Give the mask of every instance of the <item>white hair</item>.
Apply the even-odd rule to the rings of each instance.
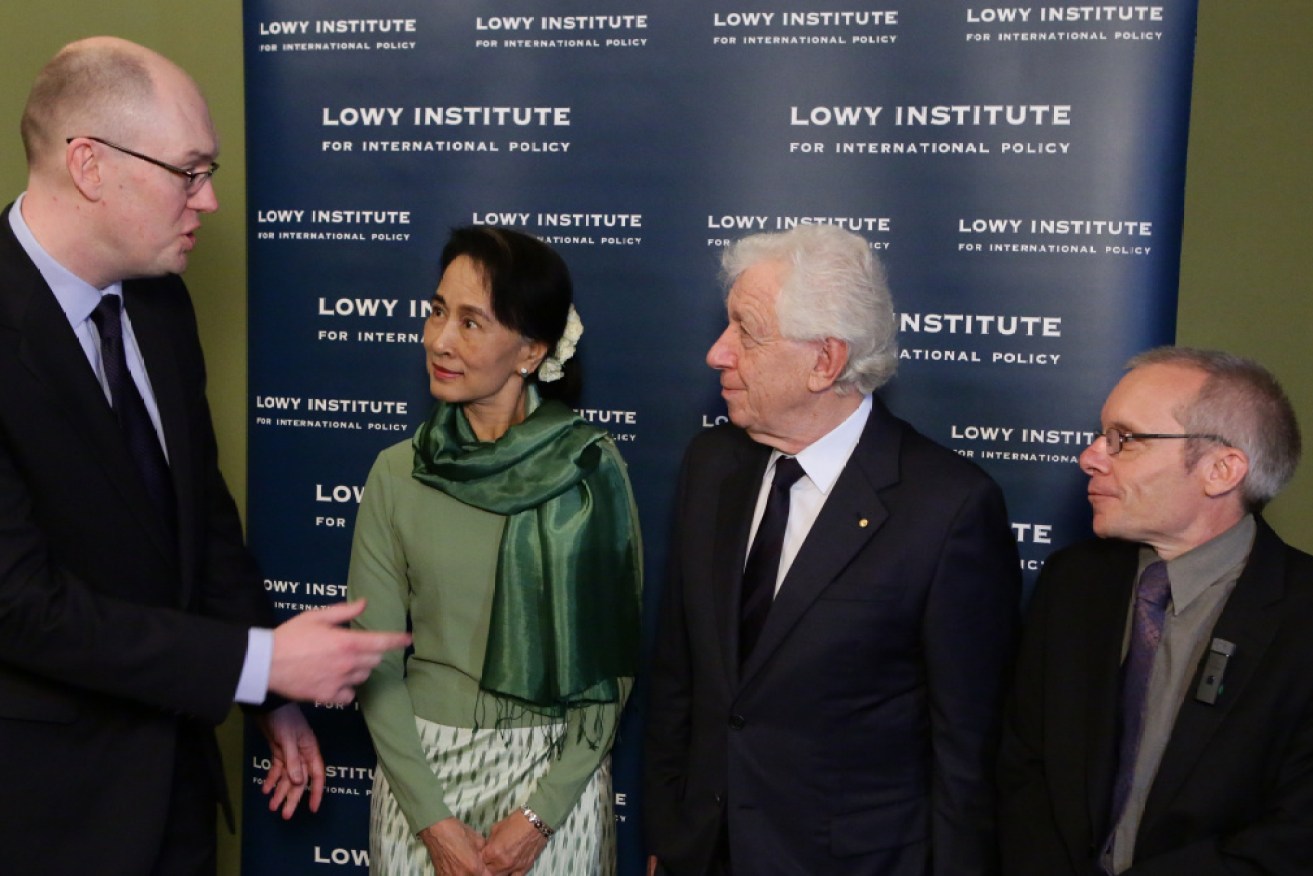
[[[899,360],[892,300],[883,267],[862,237],[832,225],[808,224],[783,232],[752,235],[736,242],[722,254],[722,272],[727,290],[746,269],[765,261],[778,261],[789,267],[778,296],[776,309],[781,335],[794,340],[819,340],[832,337],[847,344],[848,362],[836,381],[836,393],[855,390],[865,395],[886,384],[893,376]]]

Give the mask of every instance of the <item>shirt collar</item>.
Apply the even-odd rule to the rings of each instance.
[[[116,282],[100,290],[80,278],[63,266],[41,246],[22,216],[22,206],[26,193],[22,193],[15,202],[9,213],[10,225],[19,243],[40,272],[70,323],[75,326],[87,320],[100,302],[103,294],[121,294],[121,283]]]
[[[840,424],[825,435],[802,450],[795,456],[807,477],[823,495],[827,495],[842,472],[861,437],[872,409],[872,396],[867,394],[856,409]],[[784,455],[777,450],[772,453],[768,466],[768,472],[772,470],[776,460]]]
[[[1213,586],[1237,580],[1247,560],[1256,532],[1256,523],[1252,514],[1246,514],[1243,518],[1223,533],[1167,562],[1172,598],[1172,613],[1178,614],[1185,610],[1193,601]],[[1149,562],[1160,558],[1150,549],[1142,549],[1142,568],[1146,563],[1143,556],[1145,550],[1151,555]]]

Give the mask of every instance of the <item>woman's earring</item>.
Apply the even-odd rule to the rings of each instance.
[[[526,367],[521,367],[519,370],[520,375],[523,377],[527,377],[529,373],[529,369]]]

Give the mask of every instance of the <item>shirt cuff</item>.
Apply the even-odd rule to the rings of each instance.
[[[273,652],[274,630],[254,627],[248,630],[248,645],[244,662],[234,698],[237,703],[256,705],[263,703],[267,695]]]

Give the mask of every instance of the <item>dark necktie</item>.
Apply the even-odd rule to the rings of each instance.
[[[1112,837],[1121,818],[1130,795],[1136,760],[1145,716],[1148,687],[1154,659],[1162,634],[1166,608],[1170,595],[1170,584],[1165,561],[1154,561],[1143,570],[1137,586],[1129,649],[1122,673],[1121,715],[1122,724],[1109,839],[1106,845],[1111,849]]]
[[[121,297],[114,294],[102,295],[101,301],[91,316],[100,334],[102,364],[112,399],[112,406],[132,457],[153,500],[170,526],[174,523],[175,501],[169,469],[156,431],[148,411],[128,368],[124,347],[121,316]]]
[[[741,665],[747,660],[763,629],[773,601],[790,505],[790,488],[803,474],[802,466],[792,457],[780,457],[777,461],[765,508],[744,569],[742,584],[739,644]]]

